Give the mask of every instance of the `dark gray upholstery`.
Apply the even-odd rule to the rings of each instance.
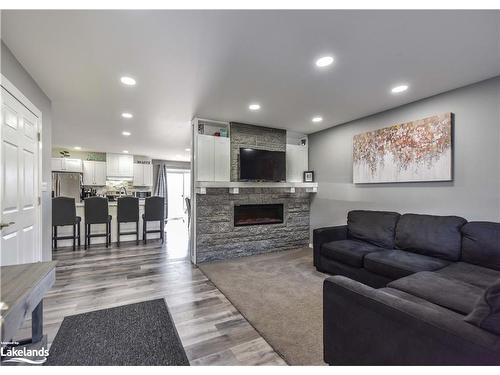
[[[393,281],[387,287],[400,290],[421,298],[438,305],[452,310],[465,315],[469,314],[473,309],[478,299],[483,293],[483,289],[452,278],[448,278],[442,275],[432,272],[421,272]]]
[[[484,292],[479,299],[473,310],[464,320],[468,322],[500,336],[500,279]]]
[[[327,278],[324,283],[323,306],[324,323],[323,328],[324,358],[327,363],[334,365],[471,365],[500,364],[500,341],[498,336],[466,322],[455,313],[442,309],[437,309],[386,293],[341,276]]]
[[[456,262],[458,263],[453,263],[435,272],[441,274],[449,278],[453,278],[476,286],[485,289],[500,279],[500,271],[495,270],[463,262]]]
[[[354,267],[338,261],[321,256],[321,266],[317,268],[320,272],[324,272],[333,275],[342,275],[358,281],[375,288],[380,288],[384,287],[394,279],[390,278],[368,271],[364,268]]]
[[[382,248],[362,241],[354,240],[342,240],[340,241],[335,241],[324,244],[321,249],[321,253],[324,257],[342,262],[343,263],[356,267],[363,267],[363,262],[365,255],[370,253],[385,250]]]
[[[142,215],[143,223],[143,240],[145,244],[147,241],[147,233],[160,233],[160,237],[163,244],[164,240],[164,236],[165,214],[165,198],[158,196],[153,196],[145,199],[144,214]],[[147,230],[147,221],[159,221],[160,225],[160,230]]]
[[[458,319],[463,319],[465,315],[446,308],[428,301],[427,300],[401,290],[388,287],[378,289],[378,291],[386,293],[399,298],[425,306],[431,309],[437,310],[443,313],[445,313]]]
[[[461,251],[461,228],[466,223],[465,219],[455,216],[440,216],[409,214],[403,214],[398,222],[396,229],[396,247],[403,250],[453,261],[459,260]]]
[[[355,210],[354,210],[348,213],[347,222],[349,237],[353,239],[357,239],[385,248],[393,248],[394,244],[395,230],[400,214],[395,212]]]
[[[139,199],[135,197],[126,196],[128,197],[121,197],[117,199],[117,221],[122,223],[133,222],[139,222]]]
[[[98,224],[109,223],[110,219],[108,208],[108,199],[103,197],[89,197],[84,200],[85,224]]]
[[[52,226],[63,226],[72,225],[76,223],[82,219],[76,215],[75,199],[68,197],[56,197],[52,199]]]
[[[433,271],[447,266],[449,262],[444,260],[432,257],[400,250],[386,250],[384,251],[371,253],[365,256],[364,261],[364,268],[372,272],[385,276],[394,280],[403,277],[422,271]]]
[[[338,226],[319,228],[313,230],[313,256],[314,266],[319,270],[321,270],[321,256],[320,252],[322,245],[329,242],[343,240],[347,239],[347,225],[341,225],[343,226]]]
[[[462,227],[463,240],[462,241],[462,260],[466,262],[498,270],[500,270],[500,223],[486,222],[469,222]]]

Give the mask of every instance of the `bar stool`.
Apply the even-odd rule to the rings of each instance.
[[[52,211],[53,243],[54,249],[57,249],[57,241],[65,239],[73,239],[73,250],[75,250],[75,241],[78,240],[78,248],[81,244],[80,239],[80,229],[81,217],[76,215],[75,199],[68,197],[56,197],[52,199]],[[58,226],[69,226],[70,224],[73,228],[73,235],[62,236],[58,236],[57,230]]]
[[[120,246],[120,235],[136,235],[136,244],[139,245],[139,199],[134,197],[122,197],[117,199],[117,246]],[[120,223],[127,223],[130,222],[136,222],[136,232],[120,232]]]
[[[108,199],[103,197],[89,197],[84,200],[85,224],[85,250],[90,244],[90,239],[93,237],[106,237],[106,247],[108,247],[111,242],[111,223],[112,217],[109,213],[108,208]],[[106,224],[106,234],[91,234],[91,224]]]
[[[164,232],[165,210],[165,201],[164,197],[156,196],[145,198],[144,213],[142,216],[143,222],[143,239],[144,243],[147,243],[147,233],[160,233],[160,237],[163,244],[164,240]],[[147,230],[147,221],[160,221],[160,230]]]

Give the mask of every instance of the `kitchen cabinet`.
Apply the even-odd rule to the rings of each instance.
[[[286,182],[303,182],[303,172],[308,170],[308,147],[306,146],[287,144],[286,147]]]
[[[86,186],[102,186],[106,185],[106,162],[94,161],[83,161],[83,184]]]
[[[226,137],[219,137],[207,135],[203,135],[197,134],[197,141],[196,155],[197,167],[197,181],[230,181],[230,139]]]
[[[82,173],[82,163],[81,159],[63,158],[52,158],[51,161],[51,167],[52,171],[74,172],[81,173]]]
[[[153,174],[152,170],[153,168],[151,164],[139,164],[137,163],[133,165],[133,186],[153,186]]]
[[[133,178],[133,155],[116,154],[108,153],[106,155],[106,168],[107,176],[113,178]]]

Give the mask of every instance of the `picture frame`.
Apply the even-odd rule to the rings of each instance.
[[[303,174],[303,182],[314,182],[314,171],[304,171]]]

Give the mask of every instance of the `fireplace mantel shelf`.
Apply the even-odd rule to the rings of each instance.
[[[318,183],[316,182],[231,182],[197,181],[195,184],[195,192],[198,194],[206,194],[206,188],[228,188],[230,193],[235,194],[239,194],[239,189],[252,188],[283,188],[287,189],[292,193],[294,193],[296,188],[305,188],[307,193],[317,193]]]

